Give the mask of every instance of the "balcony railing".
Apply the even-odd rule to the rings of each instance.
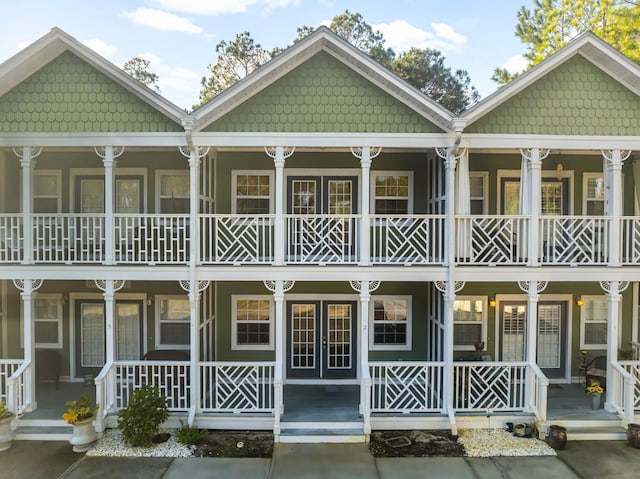
[[[114,214],[112,234],[108,234],[105,215],[73,214],[32,214],[29,241],[25,241],[24,216],[17,214],[0,215],[0,264],[29,262],[39,264],[109,263],[120,264],[188,264],[191,252],[191,228],[189,215]],[[612,221],[611,217],[575,216],[544,216],[539,219],[539,244],[529,245],[531,222],[526,216],[466,215],[455,217],[455,255],[457,263],[463,265],[527,265],[531,251],[535,252],[535,260],[541,265],[606,265],[620,261],[623,266],[640,264],[640,217],[626,217],[619,219],[620,240],[614,249],[610,243]],[[372,265],[445,265],[446,221],[445,215],[373,215],[369,217],[369,246],[361,245],[362,219],[361,215],[283,215],[283,260],[285,264],[331,265],[356,264],[367,254]],[[197,262],[204,265],[276,264],[276,215],[212,215],[198,215],[200,239]],[[24,245],[32,244],[31,251],[24,251]]]

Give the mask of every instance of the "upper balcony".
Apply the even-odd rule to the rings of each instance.
[[[278,265],[277,217],[273,215],[198,214],[198,241],[192,243],[192,231],[189,215],[145,214],[115,214],[110,218],[103,214],[36,214],[31,216],[29,229],[24,227],[24,215],[3,213],[0,217],[0,264],[53,264],[186,265],[190,259],[192,244],[198,244],[197,265]],[[529,245],[531,219],[524,216],[465,215],[455,217],[455,258],[458,265],[523,266],[532,264],[531,254],[536,265],[577,266],[633,265],[640,263],[640,217],[623,217],[619,219],[620,243],[611,245],[613,218],[598,216],[543,216],[538,220],[539,240],[537,245]],[[361,215],[287,215],[282,216],[283,232],[282,265],[400,265],[441,266],[447,263],[446,215],[369,215],[364,223]],[[30,254],[25,254],[25,244],[31,244]],[[25,232],[31,236],[25,243]]]

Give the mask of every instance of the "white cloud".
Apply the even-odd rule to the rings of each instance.
[[[396,20],[390,23],[384,23],[372,25],[374,30],[378,30],[383,34],[386,41],[386,45],[398,53],[406,51],[411,47],[436,49],[446,53],[462,53],[467,42],[467,37],[455,31],[450,25],[441,23],[431,23],[432,31],[428,31],[418,28],[403,20]]]
[[[191,0],[187,1],[183,0],[154,0],[163,9],[184,13],[206,15],[216,15],[245,12],[251,9],[260,9],[263,11],[270,11],[279,8],[298,5],[299,0]]]
[[[200,82],[201,76],[197,73],[182,67],[177,67],[166,64],[160,56],[152,53],[143,53],[136,55],[149,61],[149,70],[157,74],[159,78],[158,85],[163,95],[175,102],[177,102],[176,98],[185,96],[182,93],[187,93],[194,103],[198,97],[200,89]],[[191,104],[178,105],[185,107],[191,106]]]
[[[117,47],[113,45],[108,44],[102,40],[95,38],[97,39],[89,39],[82,42],[85,46],[90,48],[102,56],[106,58],[112,58],[117,51]]]
[[[130,18],[136,25],[145,26],[165,31],[178,31],[193,34],[199,34],[203,32],[202,28],[194,24],[188,19],[169,13],[160,10],[144,8],[139,8],[132,12],[124,12],[124,15]]]
[[[527,59],[520,55],[510,57],[506,62],[503,63],[502,68],[506,69],[509,73],[519,73],[523,71],[527,68],[528,64]]]

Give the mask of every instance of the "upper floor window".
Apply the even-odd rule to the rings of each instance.
[[[165,170],[158,172],[158,212],[169,214],[184,214],[190,212],[190,177],[188,171],[181,170],[171,171]]]
[[[584,214],[589,215],[601,216],[605,214],[605,193],[604,178],[602,173],[583,173],[583,208]]]
[[[258,174],[255,172],[233,171],[233,191],[232,214],[251,214],[256,215],[271,214],[271,210],[273,187],[272,189],[273,176],[273,172],[266,172]]]
[[[475,215],[484,215],[488,213],[488,172],[469,172],[470,188],[470,214]]]
[[[35,170],[33,180],[33,213],[57,213],[61,212],[61,172],[58,170]]]
[[[371,304],[372,310],[370,313],[372,320],[372,326],[370,329],[370,342],[369,346],[371,350],[407,350],[411,349],[411,298],[408,296],[377,296],[372,299]]]
[[[482,296],[474,296],[464,297],[460,296],[454,302],[454,350],[475,350],[474,344],[482,342],[486,342],[487,304],[486,298]]]
[[[374,189],[372,209],[374,214],[383,215],[403,215],[412,213],[412,202],[413,174],[410,172],[373,172],[373,187]]]

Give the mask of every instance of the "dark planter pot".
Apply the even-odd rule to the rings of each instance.
[[[635,448],[640,449],[640,424],[630,423],[627,429],[627,441],[629,445]]]
[[[554,449],[558,450],[565,449],[567,441],[566,428],[561,426],[556,425],[552,425],[549,427],[548,442],[550,447]]]
[[[155,435],[152,439],[153,444],[158,444],[163,443],[168,441],[170,437],[170,433],[160,433]]]

